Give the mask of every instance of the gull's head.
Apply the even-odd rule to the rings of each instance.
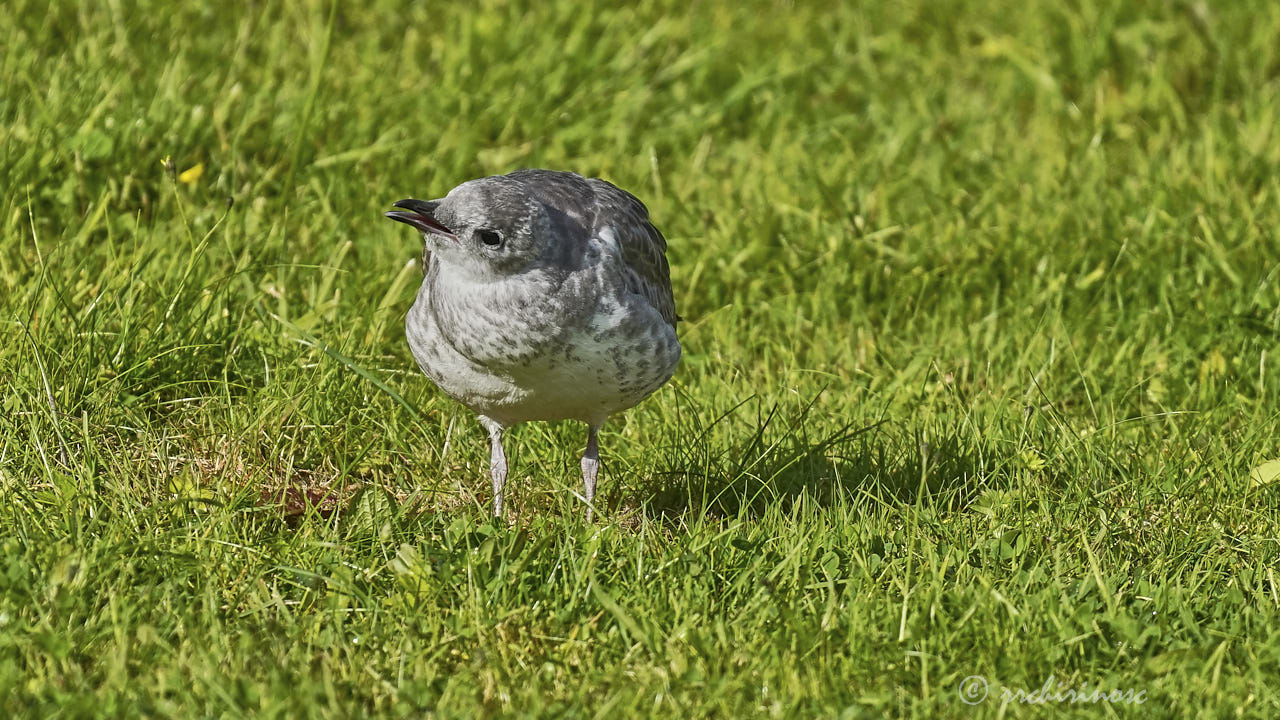
[[[518,273],[544,255],[551,243],[551,222],[545,207],[530,196],[519,182],[499,176],[468,181],[454,188],[443,199],[427,201],[408,199],[393,203],[400,211],[386,212],[386,217],[408,224],[423,233],[427,250],[444,266],[453,271],[464,272],[482,280]]]

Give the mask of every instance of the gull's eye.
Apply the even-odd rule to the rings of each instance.
[[[502,239],[499,233],[494,230],[486,228],[475,230],[475,236],[486,246],[496,248],[502,244]]]

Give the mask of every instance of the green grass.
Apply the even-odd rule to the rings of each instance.
[[[256,3],[235,11],[155,2],[10,2],[0,29],[0,707],[5,716],[390,716],[767,717],[996,716],[1002,690],[1037,690],[1051,676],[1071,687],[1145,690],[1144,706],[1005,706],[1006,715],[1275,717],[1280,711],[1280,484],[1250,470],[1280,456],[1280,7],[1277,3],[937,1],[826,3],[647,2],[622,8],[574,3]],[[604,176],[643,198],[668,239],[686,357],[672,384],[605,428],[602,520],[588,525],[573,494],[585,430],[576,424],[523,426],[509,436],[511,523],[487,519],[487,446],[478,424],[416,371],[401,325],[420,278],[413,235],[379,216],[396,198],[439,195],[460,181],[530,165]],[[988,678],[992,695],[976,707],[961,702],[957,687],[970,674]]]

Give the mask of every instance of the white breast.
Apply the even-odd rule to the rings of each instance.
[[[594,423],[602,422],[610,415],[635,405],[671,378],[680,356],[680,346],[673,329],[646,303],[601,299],[588,321],[564,333],[553,348],[519,362],[481,364],[463,354],[443,337],[430,311],[425,287],[408,316],[406,326],[410,345],[421,368],[444,392],[475,411],[508,424],[532,420],[576,419]]]

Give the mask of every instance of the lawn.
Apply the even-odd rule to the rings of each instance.
[[[1280,481],[1280,333],[1280,4],[1269,2],[922,0],[875,2],[408,3],[218,3],[8,1],[0,40],[0,714],[15,717],[938,717],[1035,716],[1278,717],[1280,708]],[[487,443],[479,423],[416,370],[402,325],[420,279],[420,242],[380,214],[401,197],[437,197],[463,180],[523,167],[567,169],[611,180],[642,198],[667,237],[685,357],[673,381],[602,433],[601,516],[589,523],[575,493],[585,428],[576,423],[523,425],[508,435],[510,516],[488,517]],[[1129,692],[1128,699],[1072,703],[1065,692]]]

